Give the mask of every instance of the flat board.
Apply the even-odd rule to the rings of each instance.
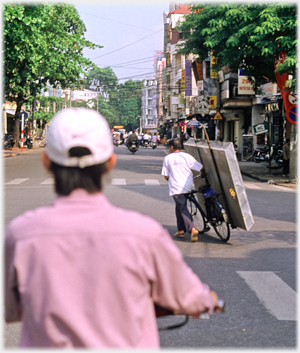
[[[195,141],[193,137],[184,143],[184,150],[191,155],[203,165],[207,173],[207,178],[213,190],[217,193],[221,193],[219,199],[222,205],[227,211],[229,218],[229,222],[232,228],[240,228],[248,231],[254,223],[254,220],[242,178],[239,166],[232,142],[210,141],[211,150],[206,140],[199,140]],[[201,185],[205,183],[205,179],[199,178],[195,180],[196,190]],[[204,208],[204,199],[199,192],[198,197],[199,204]],[[213,160],[214,156],[215,164]]]

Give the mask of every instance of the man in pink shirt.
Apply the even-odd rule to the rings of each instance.
[[[116,160],[108,124],[102,116],[92,110],[70,108],[59,112],[52,120],[49,130],[46,150],[41,157],[43,165],[54,174],[57,196],[52,205],[28,211],[14,219],[7,228],[5,236],[5,322],[22,321],[20,347],[93,348],[159,348],[159,341],[154,304],[192,316],[198,316],[202,313],[212,313],[217,304],[217,295],[192,272],[184,261],[181,254],[168,233],[159,223],[147,216],[112,205],[102,193],[101,176],[113,169]]]

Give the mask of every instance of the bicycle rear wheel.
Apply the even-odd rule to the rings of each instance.
[[[187,202],[187,206],[189,211],[193,218],[194,225],[195,227],[198,231],[200,233],[204,232],[205,226],[205,221],[203,216],[200,210],[199,209],[200,206],[198,206],[194,199],[188,199]]]
[[[221,205],[218,200],[214,199],[213,198],[210,205],[213,216],[213,220],[211,223],[216,233],[222,241],[226,242],[229,240],[230,236],[230,230],[229,223],[228,223],[223,219],[225,218],[226,219],[228,217],[225,210]]]

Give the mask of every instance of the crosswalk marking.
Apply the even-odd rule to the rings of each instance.
[[[39,184],[43,185],[54,184],[54,179],[53,178],[49,178],[44,181]]]
[[[296,292],[291,288],[273,272],[265,271],[237,271],[237,274],[243,278],[248,285],[255,293],[264,306],[279,320],[297,321],[296,308]]]
[[[275,187],[276,189],[290,192],[291,190],[293,193],[294,189],[291,189],[287,187],[282,186],[274,185],[274,189]]]
[[[110,184],[115,185],[126,185],[126,179],[112,179],[112,183]]]
[[[146,179],[144,180],[145,184],[146,185],[160,185],[159,181],[155,179]]]
[[[253,189],[262,189],[262,188],[254,184],[250,183],[244,183],[244,185],[246,188]]]
[[[5,185],[18,185],[30,179],[28,178],[17,178],[13,180],[12,180],[9,182],[5,183]]]

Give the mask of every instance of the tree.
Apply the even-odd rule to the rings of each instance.
[[[118,79],[113,70],[109,67],[107,67],[103,69],[97,67],[92,69],[91,69],[88,73],[85,80],[85,87],[88,88],[92,88],[94,85],[94,89],[98,88],[98,92],[107,99],[109,98],[109,94],[114,91],[116,90]]]
[[[141,93],[143,82],[139,81],[128,80],[123,84],[118,84],[118,92],[116,96],[116,100],[111,100],[118,108],[121,121],[121,125],[125,126],[127,129],[136,128],[139,126],[139,120],[138,118],[141,114]]]
[[[80,84],[80,74],[95,66],[90,60],[83,57],[83,48],[93,49],[100,46],[87,41],[84,37],[86,29],[84,24],[81,20],[77,11],[73,5],[59,4],[44,4],[32,5],[10,4],[4,6],[4,73],[5,99],[11,102],[16,102],[16,109],[14,119],[14,136],[18,143],[19,137],[19,114],[21,107],[37,94],[46,86],[47,82],[55,87],[59,85],[63,88],[70,87],[73,83],[77,88]]]
[[[236,71],[240,68],[244,68],[249,78],[254,77],[256,92],[260,83],[265,83],[266,79],[276,83],[274,64],[282,51],[286,53],[286,60],[277,67],[278,72],[282,73],[287,71],[294,78],[286,83],[292,90],[296,91],[297,65],[297,40],[296,36],[297,24],[297,13],[295,4],[274,3],[269,5],[253,4],[233,4],[211,5],[201,4],[191,5],[191,14],[185,16],[183,21],[177,27],[186,41],[179,45],[181,54],[198,54],[201,60],[205,60],[209,52],[213,51],[218,69],[228,64],[229,68]]]

